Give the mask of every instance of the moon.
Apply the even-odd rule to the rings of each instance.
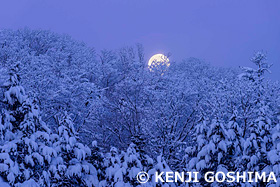
[[[170,65],[170,63],[168,57],[162,54],[156,54],[154,55],[150,58],[148,63],[148,67],[150,71],[154,71],[154,67],[155,68],[159,66],[165,67],[165,69],[169,67]]]

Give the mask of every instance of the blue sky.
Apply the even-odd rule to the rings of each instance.
[[[9,28],[15,29],[26,27],[34,29],[48,29],[58,33],[67,33],[77,40],[83,41],[98,51],[102,49],[114,49],[139,43],[144,45],[147,59],[155,53],[172,53],[171,59],[176,61],[190,57],[200,58],[216,66],[230,67],[247,66],[252,66],[249,60],[253,53],[258,50],[263,50],[267,52],[269,62],[274,64],[270,77],[275,80],[280,80],[280,1],[276,0],[263,1],[257,0],[174,0],[85,0],[81,1],[73,0],[62,0],[58,1],[52,0],[45,1],[41,0],[11,0],[7,1],[0,1],[0,29]]]

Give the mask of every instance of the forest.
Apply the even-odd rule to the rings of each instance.
[[[280,186],[280,82],[270,80],[267,75],[273,73],[273,66],[265,52],[259,51],[243,61],[251,60],[251,66],[231,68],[215,67],[199,59],[191,57],[181,61],[171,62],[169,68],[159,64],[151,70],[147,67],[147,58],[144,52],[144,46],[138,44],[116,50],[108,50],[96,51],[82,42],[76,41],[69,36],[57,34],[50,31],[40,30],[22,29],[18,30],[1,30],[0,35],[0,168],[0,174],[3,180],[11,186],[21,187],[50,186],[126,187],[139,186],[155,187],[196,186]],[[274,172],[278,182],[206,183],[201,176],[208,171],[261,172]],[[154,182],[155,172],[165,172],[167,171],[196,171],[201,174],[199,183],[176,183]],[[150,179],[146,184],[140,184],[136,177],[140,171],[148,172]]]

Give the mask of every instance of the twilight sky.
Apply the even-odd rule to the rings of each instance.
[[[172,53],[171,60],[179,60],[189,57],[196,57],[204,60],[215,66],[231,67],[246,66],[252,66],[249,59],[256,50],[263,50],[267,52],[269,62],[274,64],[270,77],[275,80],[280,80],[280,0],[274,0],[162,0],[81,0],[50,0],[46,1],[40,0],[0,0],[0,29],[9,28],[15,29],[26,27],[34,29],[48,29],[58,33],[67,33],[77,40],[83,41],[98,51],[102,49],[114,49],[139,43],[143,43],[147,59],[155,53]]]

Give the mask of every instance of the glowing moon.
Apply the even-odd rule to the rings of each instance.
[[[162,54],[156,54],[154,55],[150,58],[150,59],[148,63],[148,67],[150,71],[153,71],[153,69],[159,66],[164,66],[166,68],[170,66],[170,63],[168,57]]]

